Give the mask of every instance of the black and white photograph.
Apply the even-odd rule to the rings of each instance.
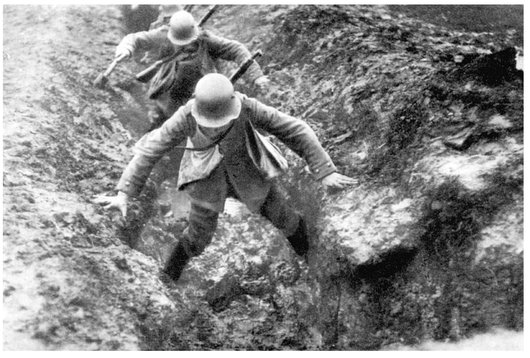
[[[3,2],[3,156],[3,261],[2,348],[6,351],[174,351],[192,353],[219,351],[310,352],[484,351],[501,351],[522,356],[524,343],[524,2],[503,3],[309,2],[292,3],[148,2],[141,3]]]

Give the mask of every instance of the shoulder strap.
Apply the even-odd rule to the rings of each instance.
[[[209,149],[213,147],[222,141],[234,126],[235,120],[234,120],[227,129],[218,139],[206,146],[197,148],[194,147],[176,146],[174,148],[187,150],[194,151],[201,151]]]

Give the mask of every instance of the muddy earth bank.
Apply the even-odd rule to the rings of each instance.
[[[341,172],[359,179],[359,185],[341,192],[324,192],[306,172],[304,162],[285,149],[292,166],[281,181],[292,202],[311,222],[312,249],[308,264],[297,257],[274,227],[233,202],[222,216],[214,241],[201,257],[193,259],[176,286],[159,281],[158,270],[186,225],[184,200],[173,190],[180,152],[169,155],[157,167],[141,197],[133,203],[126,221],[90,202],[95,194],[112,193],[137,139],[147,129],[145,87],[134,80],[134,74],[145,67],[138,58],[116,68],[106,89],[95,89],[92,82],[111,62],[115,47],[124,34],[150,22],[133,20],[139,14],[120,6],[4,6],[3,219],[4,350],[362,350],[414,348],[429,342],[460,342],[472,336],[494,331],[489,343],[511,334],[512,348],[521,347],[523,323],[523,80],[518,58],[522,44],[522,6],[501,8],[521,21],[515,27],[474,30],[455,29],[443,23],[421,21],[410,11],[382,6],[222,6],[206,26],[216,33],[242,41],[252,50],[263,49],[261,64],[273,83],[270,93],[260,96],[243,80],[237,89],[310,123]],[[154,19],[155,11],[141,6],[145,19]],[[208,7],[196,5],[192,11],[198,18]],[[227,73],[234,69],[225,63]]]

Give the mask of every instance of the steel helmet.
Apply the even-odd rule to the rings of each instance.
[[[225,125],[239,116],[241,109],[241,101],[236,97],[233,86],[229,79],[222,74],[214,73],[210,73],[201,78],[198,82],[195,89],[194,98],[192,105],[192,113],[198,124],[204,127],[220,127]]]
[[[185,11],[176,11],[171,17],[169,23],[169,28],[167,36],[170,41],[174,44],[179,46],[183,46],[188,44],[194,41],[198,37],[199,33],[199,29],[197,24],[193,17],[189,12]]]

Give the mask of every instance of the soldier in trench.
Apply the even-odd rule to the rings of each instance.
[[[153,30],[162,26],[170,24],[168,23],[172,15],[177,12],[182,10],[189,11],[188,7],[183,7],[182,5],[174,4],[160,4],[158,10],[159,10],[159,14],[156,20],[149,25],[149,30]]]
[[[150,131],[159,126],[168,118],[182,105],[188,101],[198,80],[207,73],[218,72],[217,61],[222,60],[231,61],[240,64],[251,56],[249,50],[240,42],[215,35],[210,31],[199,28],[197,23],[189,12],[182,10],[176,12],[170,17],[169,24],[160,26],[148,31],[143,31],[126,35],[116,48],[115,57],[118,61],[122,61],[141,51],[146,51],[158,59],[162,59],[178,51],[182,54],[176,59],[162,65],[151,81],[147,94],[149,98],[155,101],[154,108],[149,110]],[[259,91],[266,91],[270,81],[263,73],[259,65],[255,61],[248,71],[248,77],[257,86]]]
[[[110,209],[119,209],[125,218],[129,198],[139,195],[155,163],[178,143],[187,138],[187,149],[182,159],[178,179],[178,190],[186,190],[191,202],[188,226],[162,271],[176,282],[190,258],[200,255],[211,241],[217,226],[219,213],[223,212],[226,198],[232,197],[242,202],[253,212],[261,214],[283,233],[297,254],[306,257],[309,247],[308,233],[303,217],[289,206],[273,179],[279,173],[270,169],[263,170],[253,158],[253,139],[254,127],[276,136],[292,150],[306,160],[315,178],[326,187],[343,188],[349,185],[356,184],[356,180],[338,173],[334,164],[319,142],[313,130],[302,120],[292,117],[234,90],[233,86],[228,78],[220,74],[207,74],[197,83],[194,96],[160,127],[144,135],[135,146],[135,155],[126,168],[117,185],[118,194],[114,196],[100,196],[94,200]]]

